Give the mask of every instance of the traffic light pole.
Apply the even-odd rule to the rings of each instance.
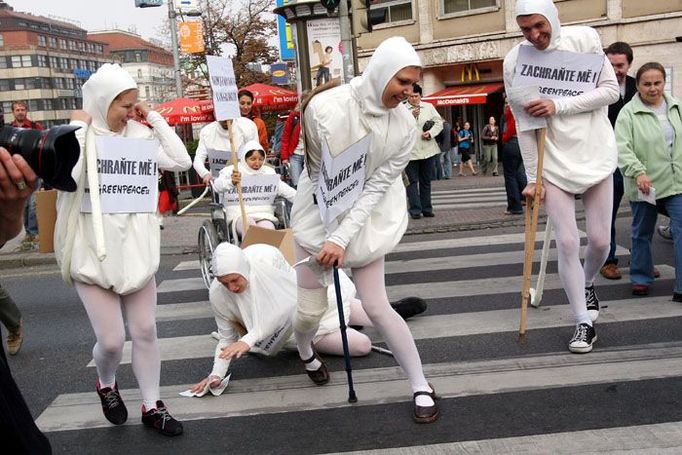
[[[344,82],[347,83],[354,77],[355,73],[354,68],[353,50],[350,19],[349,21],[348,1],[342,0],[339,4],[338,8],[339,12],[340,31],[342,48],[343,72],[344,78]]]
[[[168,13],[171,36],[174,65],[174,71],[176,91],[176,96],[179,98],[183,97],[182,80],[181,82],[180,67],[179,44],[178,42],[176,14],[174,4],[174,0],[167,0],[168,8]]]

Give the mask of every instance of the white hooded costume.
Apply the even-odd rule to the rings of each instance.
[[[417,137],[414,118],[403,104],[391,110],[383,105],[382,98],[385,87],[397,72],[408,66],[421,66],[420,59],[410,44],[403,37],[394,37],[386,40],[377,48],[362,76],[356,77],[348,84],[322,92],[314,96],[305,110],[302,121],[306,137],[306,169],[300,179],[292,212],[292,224],[296,242],[312,255],[318,253],[326,239],[346,249],[344,264],[349,267],[359,267],[370,263],[390,252],[400,240],[407,227],[406,192],[400,175],[407,165]],[[321,144],[324,139],[328,144],[333,158],[371,132],[375,133],[366,160],[366,172],[363,190],[352,208],[338,218],[339,226],[327,236],[313,196],[317,187],[321,158]]]
[[[260,150],[265,156],[265,152],[257,139],[246,142],[239,148],[239,156],[238,169],[242,175],[276,175],[275,170],[270,166],[264,163],[258,170],[254,170],[246,164],[245,159],[246,154],[252,150]],[[277,220],[274,214],[274,207],[271,205],[246,205],[245,210],[248,217],[252,218],[256,221],[265,220],[269,220],[276,224]],[[231,165],[222,169],[218,177],[213,181],[215,192],[222,193],[231,190],[233,186],[231,177],[234,167]],[[293,203],[297,191],[281,180],[279,180],[277,195],[285,198]],[[227,215],[227,222],[233,221],[241,216],[241,211],[238,204],[226,205]]]
[[[201,130],[198,145],[193,162],[193,166],[197,173],[202,179],[211,172],[205,166],[205,162],[208,157],[208,149],[225,152],[226,157],[229,156],[231,149],[228,130],[222,128],[218,121],[214,121]],[[258,132],[256,124],[251,120],[245,117],[240,117],[233,120],[232,126],[233,138],[236,150],[239,150],[242,145],[249,141],[258,141]]]
[[[578,96],[554,99],[556,113],[548,119],[543,171],[543,176],[551,183],[569,193],[580,194],[611,175],[617,166],[617,150],[614,133],[607,116],[608,105],[618,100],[620,95],[618,83],[612,66],[608,59],[604,56],[604,63],[595,89]],[[516,4],[516,16],[539,14],[545,17],[551,25],[551,41],[546,51],[559,50],[581,53],[593,53],[603,55],[602,43],[596,31],[590,27],[578,26],[561,27],[556,7],[551,0],[518,0]],[[537,146],[534,131],[525,131],[518,134],[520,146],[529,182],[536,182]],[[530,42],[524,41],[511,49],[504,59],[504,82],[507,89],[513,86],[519,50],[520,46],[533,46]]]
[[[270,245],[262,244],[251,245],[244,249],[228,243],[222,243],[214,250],[213,261],[213,270],[216,277],[236,273],[246,278],[248,282],[247,288],[239,294],[231,292],[215,278],[211,284],[209,291],[209,298],[214,314],[220,337],[215,353],[213,370],[210,374],[223,378],[226,374],[231,360],[218,358],[223,348],[237,341],[242,341],[249,345],[252,352],[268,355],[274,355],[284,347],[295,348],[295,342],[292,335],[292,319],[296,310],[296,273],[278,249]],[[328,294],[328,306],[316,335],[316,340],[339,329],[339,320],[334,289],[330,287]],[[348,321],[350,316],[350,300],[355,297],[356,291],[355,287],[348,277],[340,270],[341,287],[345,320]],[[235,323],[245,328],[247,333],[240,338]]]
[[[102,214],[98,195],[97,153],[95,142],[96,136],[117,136],[140,139],[157,139],[160,143],[158,160],[159,170],[182,171],[191,167],[191,160],[181,140],[158,112],[150,111],[146,118],[152,129],[131,119],[120,133],[111,132],[107,122],[107,116],[110,105],[119,94],[130,89],[137,89],[137,85],[130,75],[118,65],[104,64],[83,86],[83,110],[93,118],[90,126],[81,121],[71,121],[73,125],[82,126],[75,132],[81,148],[80,157],[71,174],[78,185],[77,191],[72,193],[59,192],[57,203],[57,218],[54,237],[56,258],[61,268],[63,278],[70,283],[72,279],[123,294],[132,293],[144,287],[157,270],[160,258],[160,238],[159,221],[156,213],[132,213]],[[89,185],[92,208],[92,213],[81,212],[81,203],[87,177]]]

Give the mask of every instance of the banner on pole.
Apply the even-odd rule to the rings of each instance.
[[[237,95],[238,91],[232,63],[230,58],[207,55],[206,59],[209,72],[209,77],[212,89],[215,118],[217,121],[236,119],[241,117]]]
[[[199,53],[204,52],[205,49],[204,44],[202,23],[198,21],[192,21],[188,22],[179,22],[180,51],[185,54]]]

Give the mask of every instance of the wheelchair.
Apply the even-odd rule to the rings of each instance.
[[[209,288],[214,276],[212,268],[212,259],[215,248],[222,242],[228,242],[239,246],[240,240],[232,223],[227,221],[227,212],[211,182],[210,186],[212,201],[209,205],[210,219],[204,221],[199,229],[198,238],[199,261],[202,278],[206,287]],[[290,206],[287,200],[278,195],[273,203],[275,215],[278,221],[276,225],[276,229],[285,229],[290,227]]]

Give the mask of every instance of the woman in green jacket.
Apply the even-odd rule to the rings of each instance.
[[[682,105],[674,98],[664,93],[665,75],[664,67],[655,61],[643,65],[636,74],[638,94],[620,111],[615,128],[619,153],[619,166],[624,177],[625,189],[632,208],[632,241],[630,275],[633,295],[647,295],[649,286],[653,279],[653,263],[651,251],[651,242],[659,208],[665,210],[670,217],[673,236],[676,272],[673,300],[682,303],[682,221]],[[648,197],[655,199],[655,204],[643,201]]]

